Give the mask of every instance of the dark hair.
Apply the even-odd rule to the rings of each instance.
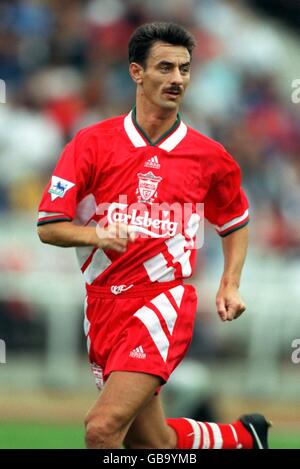
[[[192,57],[192,51],[196,44],[195,38],[182,26],[174,23],[162,22],[155,22],[151,23],[147,23],[140,26],[135,30],[130,39],[128,47],[129,63],[135,62],[141,65],[145,66],[151,48],[154,43],[158,41],[164,42],[169,44],[182,46],[186,48]]]

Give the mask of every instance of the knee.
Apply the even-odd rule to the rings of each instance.
[[[109,435],[106,429],[100,420],[92,420],[85,423],[85,439],[86,447],[90,449],[103,449],[108,448],[108,441]]]
[[[117,415],[107,414],[98,415],[92,414],[88,414],[85,420],[85,437],[86,447],[90,449],[116,449],[120,448],[122,441],[122,421]]]

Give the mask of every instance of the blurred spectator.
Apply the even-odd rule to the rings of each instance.
[[[288,101],[286,89],[291,86],[285,82],[288,73],[286,56],[291,55],[290,63],[299,63],[298,42],[292,50],[282,40],[280,27],[246,7],[247,3],[260,3],[231,0],[59,0],[1,0],[0,5],[0,79],[5,80],[7,88],[7,104],[0,104],[0,210],[2,214],[21,214],[33,219],[41,192],[65,143],[81,128],[113,115],[128,112],[134,101],[134,88],[128,75],[127,44],[132,31],[141,23],[154,20],[178,21],[192,30],[198,42],[193,58],[192,79],[182,113],[185,121],[202,132],[222,142],[241,165],[246,190],[251,203],[251,232],[253,248],[265,254],[279,256],[300,255],[300,108]],[[208,229],[205,252],[200,261],[213,266],[218,259],[219,244]],[[211,330],[206,328],[207,344],[203,336],[199,342],[206,344],[205,350],[216,353],[208,347]],[[5,317],[15,308],[6,304],[2,309]],[[12,267],[0,262],[2,268],[8,270]],[[50,259],[51,266],[56,265],[56,260]],[[292,2],[283,2],[291,8]]]
[[[299,240],[299,227],[291,214],[298,211],[298,199],[300,123],[299,111],[289,105],[279,77],[281,72],[280,66],[286,53],[277,28],[270,22],[263,21],[242,2],[230,0],[189,0],[183,3],[179,0],[150,1],[128,0],[72,0],[58,1],[25,0],[0,2],[0,77],[6,81],[9,103],[0,107],[0,211],[33,211],[42,186],[48,177],[63,146],[79,129],[109,116],[128,111],[134,100],[134,88],[128,75],[127,42],[133,30],[143,22],[157,19],[179,21],[192,30],[199,43],[194,55],[192,80],[184,108],[184,117],[187,122],[223,143],[242,166],[245,185],[253,207],[254,223],[263,227],[266,212],[284,221],[294,234],[292,245]],[[270,246],[268,234],[261,242]]]

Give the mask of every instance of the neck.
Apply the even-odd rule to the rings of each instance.
[[[138,124],[143,130],[149,139],[153,142],[157,141],[160,137],[172,127],[176,121],[178,112],[178,109],[166,110],[154,106],[150,103],[141,102],[141,101],[137,96],[136,105],[136,120]]]

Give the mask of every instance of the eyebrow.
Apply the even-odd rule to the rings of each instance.
[[[174,62],[170,62],[166,60],[164,60],[160,61],[157,65],[174,65]],[[191,62],[189,61],[185,63],[180,65],[180,67],[190,66]]]

